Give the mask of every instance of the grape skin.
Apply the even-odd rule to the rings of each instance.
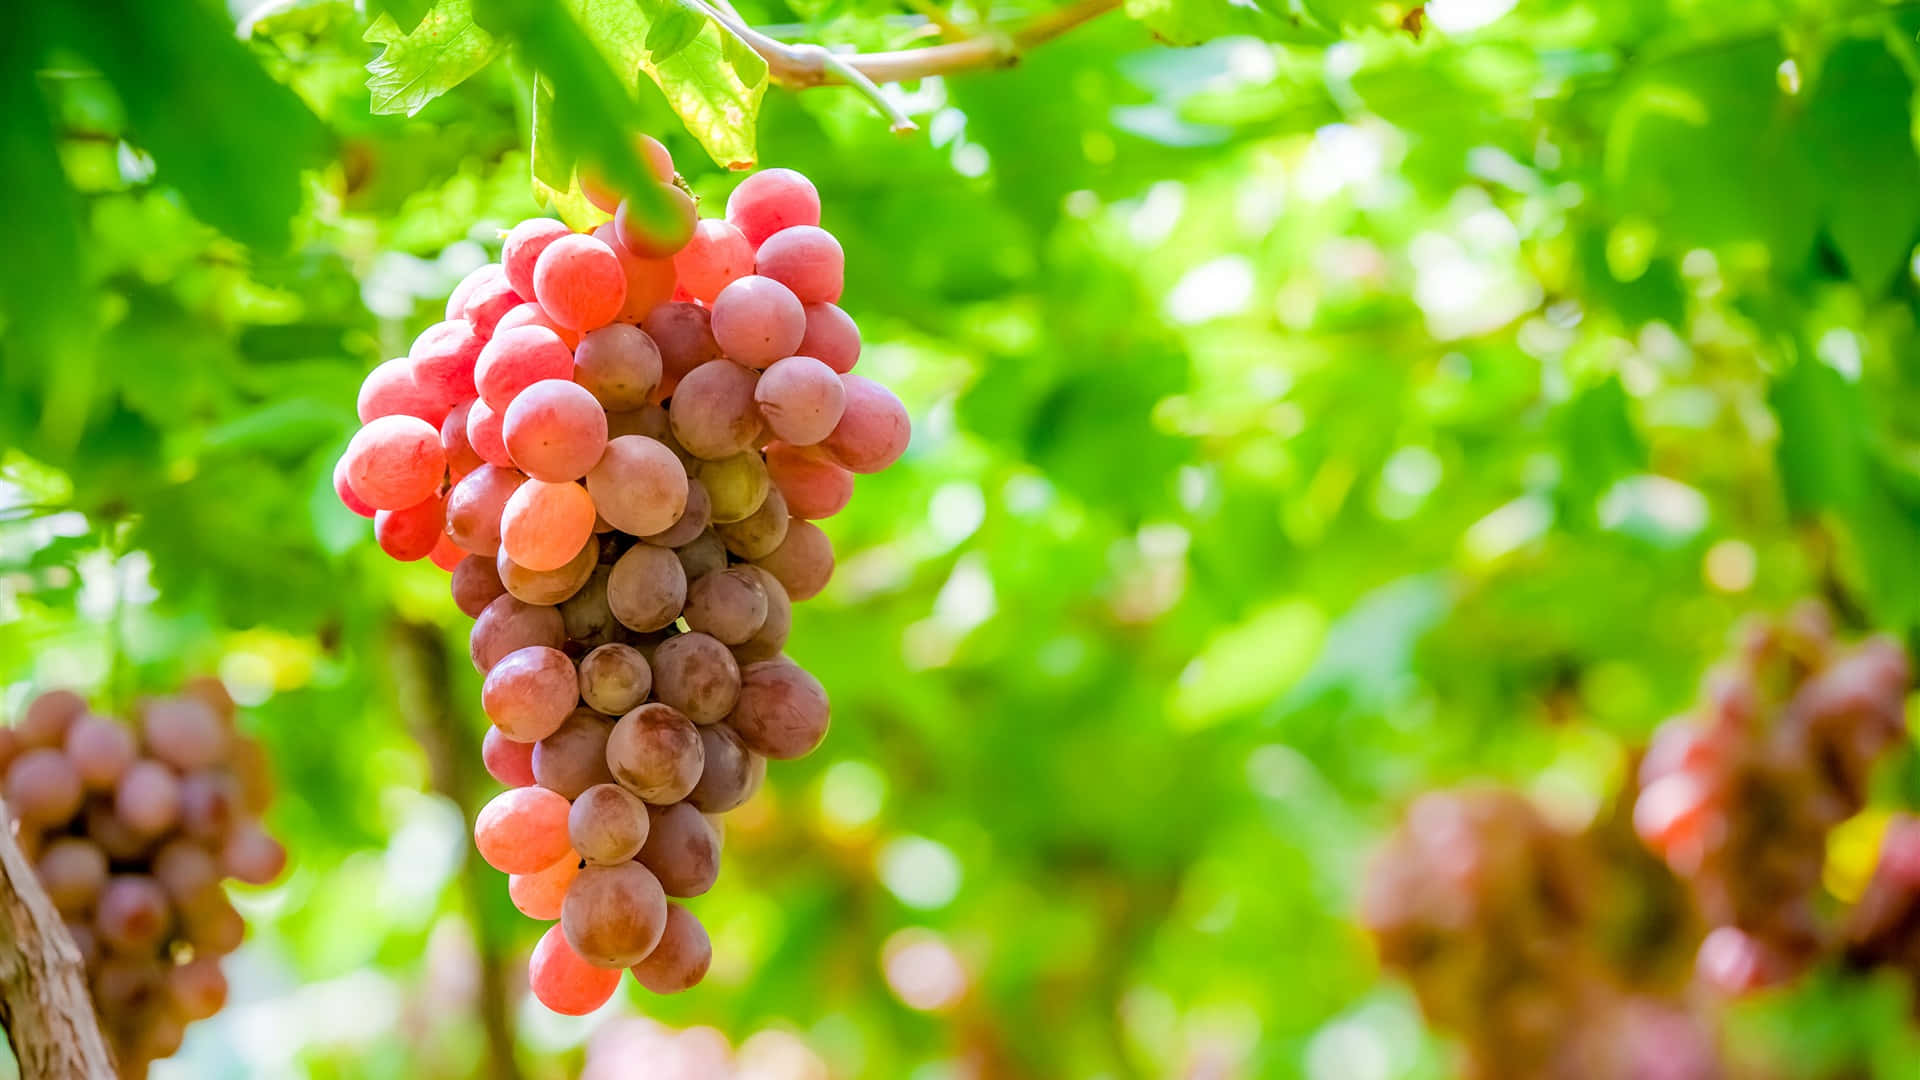
[[[602,516],[615,527],[631,535],[644,536],[668,529],[684,514],[689,496],[689,480],[677,457],[663,443],[643,435],[623,435],[610,441],[599,459],[586,476],[587,489]]]
[[[502,468],[487,464],[475,469],[452,488],[446,502],[446,533],[462,548],[477,555],[491,557],[499,554],[501,535],[500,528],[501,516],[508,501],[527,478],[515,470]]]
[[[757,274],[742,277],[727,285],[713,302],[711,312],[711,332],[722,353],[737,363],[750,368],[763,368],[784,357],[794,355],[805,335],[806,319],[802,303],[785,284]]]
[[[692,722],[678,710],[657,701],[629,711],[614,725],[604,753],[614,779],[624,788],[646,802],[661,806],[682,800],[698,781],[704,764],[702,743]]]
[[[563,222],[548,218],[531,218],[518,223],[504,239],[500,264],[507,280],[513,289],[523,297],[534,295],[534,267],[539,257],[552,242],[573,233]]]
[[[504,413],[518,394],[534,383],[549,379],[570,380],[573,367],[572,352],[555,332],[539,325],[524,325],[501,331],[488,340],[476,363],[475,383],[479,398],[494,411]]]
[[[454,568],[450,586],[451,593],[457,608],[469,618],[476,618],[491,602],[507,592],[498,575],[495,559],[477,554],[469,554]]]
[[[669,902],[664,928],[659,942],[646,958],[629,968],[636,980],[649,991],[659,994],[674,994],[690,989],[703,980],[711,965],[712,949],[709,935],[697,919],[681,905]]]
[[[863,376],[845,374],[846,404],[841,420],[820,445],[839,464],[855,473],[876,473],[888,467],[905,452],[911,437],[911,423],[903,405],[885,386]]]
[[[651,534],[642,534],[642,538],[648,543],[661,547],[676,548],[691,542],[705,532],[710,522],[711,510],[710,499],[703,485],[689,478],[687,482],[687,495],[682,512],[672,525],[665,529]]]
[[[505,416],[484,401],[476,399],[468,405],[466,433],[468,444],[483,461],[498,468],[514,469],[514,464],[505,446],[503,426]]]
[[[614,617],[608,602],[608,584],[611,574],[610,566],[601,565],[596,567],[581,589],[559,605],[566,637],[579,646],[591,649],[622,639],[625,631]]]
[[[741,231],[729,222],[717,219],[706,219],[698,222],[686,246],[674,256],[674,263],[682,286],[697,300],[710,304],[726,285],[754,270],[754,248]]]
[[[839,374],[847,374],[856,365],[861,349],[861,337],[857,324],[846,312],[835,304],[829,302],[804,304],[806,328],[796,354],[818,358]]]
[[[441,424],[440,431],[441,442],[449,472],[461,476],[471,473],[486,463],[486,459],[474,448],[468,432],[471,412],[478,399],[460,402],[451,410]]]
[[[657,945],[666,922],[666,897],[661,882],[642,864],[629,861],[613,866],[589,866],[580,871],[566,894],[560,924],[568,945],[590,965],[616,971],[639,962]]]
[[[662,358],[662,376],[652,398],[657,402],[670,397],[687,374],[701,365],[721,357],[720,349],[712,334],[710,312],[698,304],[686,302],[668,302],[651,309],[640,326],[656,344]]]
[[[589,709],[579,708],[570,713],[557,730],[536,744],[532,760],[534,775],[538,784],[571,800],[596,784],[612,782],[615,778],[608,767],[607,748],[612,726],[607,718]]]
[[[667,258],[684,248],[696,231],[697,212],[691,197],[672,184],[660,184],[657,192],[668,205],[665,222],[651,223],[640,219],[630,212],[630,201],[623,200],[615,209],[613,224],[615,234],[626,249],[636,255],[651,258]]]
[[[648,661],[639,650],[623,643],[610,643],[595,648],[580,661],[578,675],[580,694],[588,706],[604,714],[618,716],[623,715],[644,703],[652,688],[652,675]]]
[[[498,726],[490,726],[482,742],[482,758],[484,767],[495,780],[508,787],[523,787],[532,785],[535,781],[530,762],[534,743],[512,740]]]
[[[437,408],[451,409],[472,396],[474,367],[484,343],[464,319],[443,321],[427,328],[412,342],[408,354],[414,381],[424,396],[435,402]]]
[[[571,234],[552,240],[539,255],[534,267],[534,295],[544,310],[561,325],[580,331],[590,331],[611,322],[620,312],[626,299],[626,274],[612,248],[603,241],[587,235]]]
[[[719,722],[734,708],[740,691],[740,670],[734,657],[725,645],[710,635],[695,632],[679,635],[658,645],[651,659],[654,677],[656,701],[673,707],[697,725]]]
[[[505,873],[529,874],[547,868],[569,851],[566,824],[570,806],[566,798],[544,787],[534,786],[507,789],[489,801],[477,815],[474,829],[476,846],[483,859],[495,869]]]
[[[647,258],[629,251],[619,239],[613,223],[609,220],[592,231],[591,236],[608,245],[618,259],[626,279],[626,297],[614,321],[619,323],[638,326],[649,312],[672,298],[677,284],[676,270],[671,260],[664,258]]]
[[[629,629],[645,632],[658,630],[671,624],[679,615],[685,603],[687,580],[678,557],[674,552],[640,543],[630,549],[614,564],[608,583],[609,604],[615,617]]]
[[[687,802],[705,814],[724,813],[746,803],[763,783],[766,769],[765,758],[750,750],[737,732],[723,722],[698,728],[703,748],[703,770],[698,782],[685,798]]]
[[[445,472],[445,455],[436,426],[417,417],[394,415],[374,418],[353,435],[345,452],[347,482],[357,497],[376,510],[405,509],[435,495]]]
[[[109,879],[101,891],[94,926],[102,942],[124,953],[133,954],[154,949],[173,924],[165,892],[153,879],[144,875],[118,874]]]
[[[594,502],[586,489],[573,482],[558,483],[529,479],[515,490],[506,503],[501,520],[501,549],[516,563],[535,571],[560,569],[591,539],[597,518]]]
[[[650,823],[643,802],[619,784],[599,784],[585,790],[574,801],[569,818],[569,835],[574,849],[589,865],[608,866],[631,861],[638,853],[645,840]]]
[[[783,657],[748,664],[741,672],[741,690],[726,722],[738,732],[743,742],[755,752],[780,761],[806,756],[824,740],[830,723],[829,703],[823,687],[810,673]]]
[[[460,314],[481,338],[495,337],[498,322],[508,311],[529,299],[516,292],[506,278],[503,268],[496,264],[490,264],[476,272]]]
[[[717,533],[709,529],[692,541],[675,549],[675,554],[689,582],[726,567],[728,562],[727,552]]]
[[[570,349],[576,349],[582,337],[578,332],[561,325],[536,302],[529,301],[512,308],[500,319],[495,329],[496,335],[510,329],[523,326],[540,326],[552,331]]]
[[[791,516],[802,519],[817,520],[833,516],[845,507],[851,499],[854,488],[854,474],[828,459],[818,449],[794,447],[777,441],[766,448],[766,465],[773,487],[780,492]]]
[[[834,567],[834,558],[831,541],[813,522],[796,519],[790,521],[787,537],[774,552],[755,561],[781,582],[792,601],[802,602],[816,596],[831,579]]]
[[[80,809],[84,797],[81,778],[63,752],[49,748],[30,750],[13,761],[7,770],[5,785],[7,807],[24,826],[57,826],[71,819]]]
[[[817,226],[803,224],[785,228],[768,237],[756,251],[755,273],[782,282],[802,303],[823,303],[837,301],[843,289],[844,255],[841,245],[833,235]]]
[[[754,397],[767,426],[777,438],[796,446],[810,445],[827,439],[841,419],[846,405],[846,390],[841,378],[827,364],[811,356],[795,355],[777,361],[766,370],[755,389]]]
[[[500,734],[519,743],[535,743],[555,733],[572,713],[578,702],[575,667],[563,651],[552,647],[538,645],[517,649],[500,659],[487,674],[482,691],[483,709]]]
[[[559,1015],[584,1016],[603,1006],[619,986],[619,971],[606,971],[591,965],[569,946],[561,925],[557,924],[547,930],[535,947],[529,961],[529,988],[542,1005]]]
[[[417,505],[400,510],[380,510],[375,516],[375,535],[377,543],[389,557],[402,562],[418,561],[430,555],[444,532],[446,521],[445,500],[431,496]]]
[[[534,479],[557,483],[579,479],[599,460],[607,444],[607,422],[605,410],[586,388],[570,380],[550,379],[537,382],[524,389],[506,410],[502,429],[505,446],[517,467]]]
[[[728,551],[738,557],[749,560],[762,557],[775,551],[784,541],[790,526],[790,513],[785,498],[777,487],[770,487],[759,508],[742,520],[719,525],[714,529]]]
[[[772,658],[780,654],[789,637],[792,623],[792,604],[783,585],[769,572],[756,564],[746,563],[736,568],[742,571],[754,574],[758,579],[767,598],[767,614],[762,626],[747,642],[734,646],[733,652],[738,662],[744,664]]]
[[[546,921],[556,920],[560,917],[565,894],[581,867],[581,859],[576,852],[570,850],[550,866],[534,873],[509,875],[509,896],[517,909],[530,918]]]
[[[574,381],[590,392],[607,413],[629,411],[647,405],[662,375],[661,355],[653,340],[641,329],[624,323],[615,323],[585,334],[575,352]]]
[[[639,863],[650,869],[667,896],[684,899],[704,895],[719,877],[720,838],[713,825],[691,804],[680,802],[667,807],[650,807],[651,823],[648,838],[639,855]]]
[[[96,844],[80,837],[61,837],[53,841],[41,854],[36,864],[36,874],[57,909],[64,915],[77,915],[89,910],[107,882],[109,866],[105,852]]]
[[[718,460],[755,449],[762,441],[766,426],[755,400],[759,375],[735,363],[717,361],[699,366],[682,379],[668,409],[673,437],[691,454],[706,461]]]
[[[528,646],[547,646],[559,650],[566,642],[564,626],[557,609],[527,604],[510,595],[501,595],[483,609],[470,633],[470,654],[476,670],[484,675],[505,656]]]
[[[559,605],[583,589],[597,565],[598,544],[590,541],[566,565],[552,571],[531,571],[512,562],[503,550],[495,559],[498,575],[508,592],[527,603],[538,605]]]
[[[72,722],[65,735],[64,746],[65,754],[84,788],[91,791],[110,791],[139,754],[133,734],[124,726],[109,719],[91,714],[83,714]]]
[[[805,176],[791,169],[776,168],[761,171],[744,179],[728,197],[724,218],[740,229],[748,241],[757,248],[769,237],[783,229],[800,225],[819,225],[821,206],[817,189]]]
[[[695,470],[695,476],[706,488],[709,496],[711,520],[718,525],[744,520],[765,502],[771,483],[765,463],[758,453],[744,452],[719,461],[702,461]]]
[[[767,614],[767,595],[754,574],[728,569],[706,575],[694,581],[689,587],[683,616],[691,630],[709,635],[726,645],[742,644],[751,639],[763,625]]]
[[[412,364],[405,356],[388,360],[377,366],[364,378],[357,400],[356,410],[363,425],[384,416],[412,416],[437,427],[452,405],[421,385]]]

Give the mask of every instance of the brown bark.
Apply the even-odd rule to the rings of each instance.
[[[9,828],[0,822],[0,1015],[24,1080],[115,1080],[115,1069],[90,998],[82,957]]]

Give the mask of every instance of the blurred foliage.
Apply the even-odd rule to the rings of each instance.
[[[1920,7],[1904,3],[1437,0],[1421,10],[1347,0],[1136,0],[998,70],[893,89],[925,134],[901,140],[851,91],[771,89],[711,23],[674,53],[653,6],[496,0],[282,1],[234,15],[191,2],[15,5],[0,17],[0,135],[9,177],[0,283],[0,675],[16,708],[30,684],[76,683],[110,698],[217,669],[273,751],[287,792],[273,823],[296,853],[290,881],[245,900],[254,928],[226,1014],[194,1030],[174,1077],[476,1076],[483,1070],[473,941],[533,942],[495,879],[476,909],[454,884],[470,854],[458,808],[439,796],[396,687],[395,620],[443,626],[474,751],[483,723],[443,574],[386,562],[329,488],[361,375],[435,319],[449,288],[530,213],[537,95],[561,179],[577,157],[631,169],[630,129],[660,134],[711,213],[748,159],[804,170],[848,253],[847,303],[869,342],[861,368],[897,389],[916,417],[914,448],[827,527],[843,558],[833,587],[797,612],[792,648],[835,698],[835,735],[813,759],[780,767],[728,837],[726,874],[698,911],[715,931],[716,970],[694,995],[625,1003],[672,1023],[797,1030],[845,1077],[1441,1077],[1449,1061],[1351,921],[1360,858],[1415,791],[1477,777],[1519,784],[1557,820],[1589,817],[1618,787],[1630,747],[1686,700],[1739,614],[1819,593],[1851,622],[1920,636],[1920,351],[1915,272]],[[1825,982],[1761,1005],[1733,1029],[1810,1075],[1906,1076],[1903,1002]],[[877,49],[909,45],[923,24],[867,0],[743,1],[740,14],[789,38]],[[521,1064],[530,1077],[569,1075],[587,1029],[522,1009]],[[931,940],[959,963],[965,985],[928,1006],[889,958]],[[965,33],[1021,12],[965,3],[939,16]],[[1911,754],[1886,802],[1920,795]]]

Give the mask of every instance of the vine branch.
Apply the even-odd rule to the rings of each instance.
[[[78,1080],[114,1080],[116,1072],[89,995],[81,954],[8,828],[0,824],[0,1017],[23,1077],[69,1077]]]

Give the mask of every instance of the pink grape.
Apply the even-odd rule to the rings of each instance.
[[[726,569],[705,575],[690,584],[683,617],[691,630],[709,635],[728,645],[743,644],[754,636],[764,623],[767,612],[766,593],[755,574],[737,569]]]
[[[567,637],[580,647],[592,649],[611,642],[624,639],[624,632],[613,615],[608,600],[607,588],[611,573],[611,566],[601,565],[596,568],[580,591],[559,605]]]
[[[474,829],[475,844],[482,858],[494,869],[511,874],[530,874],[543,870],[568,853],[567,821],[570,805],[565,797],[542,787],[509,788],[496,796],[477,813]]]
[[[139,755],[134,735],[124,726],[107,718],[91,714],[83,714],[72,722],[65,736],[64,744],[65,754],[85,788],[95,791],[111,790],[120,777]]]
[[[25,826],[54,826],[68,821],[79,811],[83,798],[83,784],[79,774],[64,753],[56,749],[42,748],[30,750],[13,761],[7,770],[4,787],[7,805],[17,819]]]
[[[532,570],[553,570],[567,564],[592,536],[597,516],[593,501],[586,489],[573,482],[556,483],[531,479],[520,486],[507,501],[501,521],[501,547],[515,563]]]
[[[184,771],[207,767],[220,763],[229,751],[231,743],[230,729],[215,710],[197,699],[176,698],[148,701],[141,709],[141,731],[151,757]]]
[[[851,371],[857,362],[861,348],[861,337],[857,324],[844,310],[832,303],[809,303],[804,305],[806,328],[796,353],[817,358],[842,375]]]
[[[36,865],[37,876],[57,908],[64,914],[76,914],[90,909],[107,881],[109,867],[107,856],[98,845],[77,837],[63,837],[53,841],[40,856]]]
[[[449,572],[453,571],[470,553],[463,549],[448,536],[443,533],[436,539],[435,545],[428,557],[429,561],[441,570]]]
[[[821,445],[836,462],[856,473],[876,473],[888,467],[905,452],[911,437],[911,422],[903,405],[885,386],[862,375],[843,375],[847,402],[839,423]]]
[[[495,411],[504,412],[516,395],[532,384],[547,379],[571,379],[573,364],[572,353],[556,333],[541,326],[526,325],[499,332],[488,342],[477,361],[475,379],[480,398]]]
[[[570,800],[596,784],[614,782],[607,758],[607,747],[612,725],[609,719],[587,708],[578,708],[571,712],[557,730],[536,744],[531,758],[537,784]]]
[[[452,407],[474,396],[474,367],[484,343],[464,319],[440,322],[429,327],[416,338],[409,350],[408,358],[412,366],[414,379],[421,391],[440,403]]]
[[[500,267],[496,264],[488,263],[475,268],[462,278],[449,295],[444,314],[445,319],[449,320],[466,318],[464,314],[466,303],[474,291],[484,282],[501,273]]]
[[[651,821],[648,838],[641,851],[639,862],[654,873],[667,896],[689,898],[707,893],[717,879],[719,867],[720,837],[714,825],[689,803],[681,802],[666,807],[650,808]]]
[[[703,767],[703,747],[694,724],[678,710],[657,701],[631,710],[615,722],[605,747],[606,762],[618,784],[644,801],[662,806],[684,799],[700,779]]]
[[[441,442],[449,471],[463,476],[477,469],[487,461],[473,446],[468,431],[471,412],[475,406],[483,404],[474,399],[455,406],[443,421],[440,430]]]
[[[831,233],[812,225],[796,225],[775,233],[764,241],[756,252],[754,272],[780,282],[804,303],[824,303],[838,300],[843,289],[844,255],[841,245]]]
[[[687,474],[677,458],[662,442],[640,435],[623,435],[608,442],[603,455],[586,475],[587,488],[600,515],[627,534],[645,536],[671,528],[686,509],[690,489]]]
[[[334,490],[341,501],[349,510],[358,516],[370,519],[375,515],[376,510],[355,494],[347,481],[347,460],[344,456],[336,461],[332,474]]]
[[[528,386],[516,396],[504,414],[503,435],[508,452],[518,467],[534,479],[558,483],[578,479],[599,461],[607,443],[606,411],[587,389],[570,380],[546,379]]]
[[[499,552],[501,540],[501,518],[508,501],[526,481],[526,477],[514,470],[487,464],[476,469],[451,488],[446,505],[446,532],[461,548],[478,555],[492,557]]]
[[[513,468],[513,462],[505,446],[503,429],[504,415],[482,400],[477,399],[468,405],[466,432],[467,441],[473,452],[486,463],[502,468]]]
[[[673,258],[680,283],[695,299],[710,303],[728,283],[754,271],[755,252],[753,246],[736,226],[723,220],[706,219],[698,222],[689,241]]]
[[[715,340],[724,355],[740,364],[757,369],[795,353],[805,335],[806,319],[802,303],[786,285],[765,276],[747,275],[725,286],[712,305],[711,329]]]
[[[590,392],[607,412],[620,412],[638,409],[648,404],[662,374],[661,356],[652,339],[641,329],[624,323],[614,323],[585,334],[575,350],[573,380]]]
[[[738,662],[744,664],[772,658],[780,654],[790,635],[792,622],[792,605],[784,586],[769,572],[757,565],[748,562],[737,569],[754,574],[760,582],[767,598],[767,616],[760,629],[752,638],[732,650]]]
[[[653,993],[666,995],[686,991],[702,981],[710,968],[712,959],[712,948],[709,935],[697,918],[680,904],[668,903],[665,923],[660,941],[646,957],[630,969],[637,982]]]
[[[823,687],[812,675],[783,656],[746,665],[742,670],[740,694],[726,722],[754,752],[776,760],[789,760],[807,755],[825,739],[830,719],[829,701]]]
[[[682,380],[671,401],[669,415],[674,437],[688,453],[706,460],[718,460],[756,448],[766,428],[755,402],[758,375],[736,363],[718,361],[697,367]]]
[[[531,218],[523,221],[510,230],[503,243],[501,265],[507,281],[523,298],[535,295],[534,268],[541,253],[554,241],[573,233],[563,222],[548,218]]]
[[[507,737],[496,725],[489,728],[482,742],[482,760],[487,772],[497,781],[509,787],[525,787],[534,784],[531,760],[534,743],[517,741]]]
[[[586,544],[565,566],[553,571],[533,571],[512,562],[503,551],[497,556],[496,563],[500,578],[509,593],[530,604],[543,605],[559,605],[574,595],[585,585],[597,565],[600,546],[595,542]]]
[[[581,860],[578,854],[570,850],[548,867],[534,873],[511,875],[509,881],[509,895],[516,908],[530,918],[551,922],[560,918],[566,893],[581,868]]]
[[[208,1019],[217,1014],[225,1004],[228,992],[227,981],[219,966],[218,957],[202,954],[174,967],[166,975],[171,997],[181,1013],[181,1020],[192,1022]]]
[[[795,226],[818,226],[820,219],[820,199],[814,185],[803,175],[789,168],[768,169],[748,177],[731,193],[726,205],[725,218],[741,230],[749,242],[757,247],[777,232]]]
[[[824,362],[809,356],[795,355],[777,361],[766,369],[755,389],[755,399],[768,427],[779,439],[796,446],[812,445],[826,438],[840,421],[846,405],[846,391],[840,376]]]
[[[628,861],[612,866],[587,866],[575,879],[564,902],[560,925],[570,946],[591,965],[617,970],[639,962],[657,945],[666,922],[666,897],[660,881],[638,862]]]
[[[403,356],[383,362],[368,373],[361,386],[357,402],[357,412],[363,424],[384,416],[413,416],[435,425],[441,422],[451,405],[423,387],[418,382],[412,362]]]
[[[646,134],[639,134],[635,136],[634,150],[649,173],[660,183],[667,184],[672,182],[676,174],[670,153],[659,141]],[[577,173],[583,195],[598,208],[608,213],[613,213],[622,197],[593,168],[584,166]]]
[[[654,533],[642,534],[648,543],[664,547],[678,547],[691,542],[704,532],[710,523],[711,503],[704,486],[697,481],[689,479],[687,483],[687,498],[681,514],[669,528]]]
[[[498,321],[509,311],[529,298],[516,292],[506,278],[503,269],[496,264],[490,264],[477,274],[477,280],[467,296],[462,315],[477,334],[484,339],[494,336]]]
[[[444,476],[446,461],[436,427],[417,417],[393,415],[375,418],[354,435],[345,452],[346,478],[353,492],[366,504],[378,510],[397,510],[412,506],[434,495]]]
[[[436,496],[404,509],[378,511],[375,520],[375,537],[382,550],[397,561],[410,562],[425,558],[432,553],[446,526],[446,501]]]
[[[553,331],[569,349],[575,348],[581,338],[578,332],[560,325],[536,302],[529,301],[516,306],[500,319],[495,330],[496,335],[506,330],[524,326],[539,326]]]
[[[719,722],[735,706],[740,686],[738,663],[725,644],[704,633],[695,632],[678,635],[660,644],[651,657],[656,702],[673,708],[697,725]]]
[[[115,816],[136,833],[143,836],[155,836],[169,829],[178,821],[180,809],[180,792],[179,781],[173,772],[164,765],[151,759],[144,759],[131,764],[116,786],[113,807]],[[16,771],[28,758],[15,763]],[[8,778],[11,792],[13,776],[11,771]]]
[[[766,467],[773,485],[783,496],[789,513],[796,518],[816,520],[833,516],[847,505],[853,493],[854,476],[816,449],[795,447],[780,441],[767,446],[765,453]]]
[[[589,235],[572,234],[555,239],[540,253],[534,268],[534,292],[541,306],[557,323],[576,330],[589,331],[611,322],[625,303],[626,275],[611,246]]]
[[[695,233],[697,217],[695,206],[690,196],[672,184],[661,184],[657,192],[667,205],[664,222],[654,223],[645,221],[630,212],[630,200],[623,200],[614,211],[613,225],[622,245],[633,254],[648,258],[667,258],[682,250]]]
[[[609,608],[622,625],[641,633],[664,629],[677,618],[684,604],[687,581],[679,560],[673,551],[639,543],[627,551],[614,563],[608,582]]]
[[[470,633],[470,655],[476,670],[485,675],[504,657],[520,649],[537,645],[558,649],[565,644],[566,637],[562,618],[556,608],[526,604],[508,594],[497,597],[480,612]]]
[[[118,873],[109,879],[101,893],[94,926],[103,942],[126,954],[136,954],[156,948],[171,927],[171,915],[165,893],[150,876]]]
[[[574,800],[569,819],[569,833],[574,849],[586,862],[597,865],[612,865],[630,861],[638,854],[647,834],[649,819],[644,803],[637,797],[617,784],[599,784],[585,790]]]
[[[235,831],[227,838],[221,853],[221,864],[229,875],[247,884],[266,885],[278,878],[285,868],[287,859],[286,849],[258,826],[249,824]]]
[[[204,847],[181,837],[164,843],[152,859],[152,870],[155,877],[175,905],[183,909],[199,907],[219,892],[221,870],[216,858]]]
[[[590,708],[608,715],[619,716],[636,708],[646,701],[652,686],[651,668],[644,655],[638,650],[624,643],[609,643],[593,648],[578,664],[578,679],[580,696]]]
[[[595,229],[591,235],[609,246],[619,260],[626,280],[626,296],[615,321],[631,325],[639,325],[646,315],[659,305],[668,302],[675,292],[677,281],[676,271],[671,259],[642,257],[628,250],[620,241],[612,222],[607,222]]]
[[[694,369],[721,356],[720,349],[712,334],[709,311],[697,304],[688,302],[663,303],[652,309],[640,325],[656,344],[662,358],[662,376],[652,398],[657,401],[671,397],[681,380]]]
[[[75,691],[64,689],[55,689],[40,694],[30,702],[15,728],[11,729],[23,747],[30,748],[56,747],[62,745],[71,724],[88,711],[86,700]]]
[[[505,594],[506,590],[498,575],[494,558],[478,554],[469,554],[454,568],[450,587],[457,609],[470,618],[476,618],[492,601]]]
[[[796,519],[790,522],[787,537],[775,551],[755,562],[778,579],[792,600],[798,602],[810,599],[824,589],[834,570],[834,557],[831,542],[824,533],[810,521]]]
[[[726,567],[728,562],[728,554],[723,543],[715,532],[709,528],[689,542],[674,549],[674,554],[680,563],[689,582]]]
[[[567,941],[561,925],[555,924],[547,930],[535,947],[529,962],[529,988],[539,1002],[551,1011],[561,1015],[582,1016],[592,1013],[606,1003],[618,988],[621,973],[593,966],[580,956]]]
[[[698,728],[703,747],[703,770],[699,781],[687,797],[687,801],[705,814],[725,813],[747,802],[761,785],[766,772],[765,759],[748,748],[737,732],[725,723],[715,723]]]
[[[546,646],[528,646],[503,656],[488,672],[482,690],[482,708],[498,731],[516,742],[533,743],[556,732],[578,703],[577,675],[572,661],[559,649]]]

